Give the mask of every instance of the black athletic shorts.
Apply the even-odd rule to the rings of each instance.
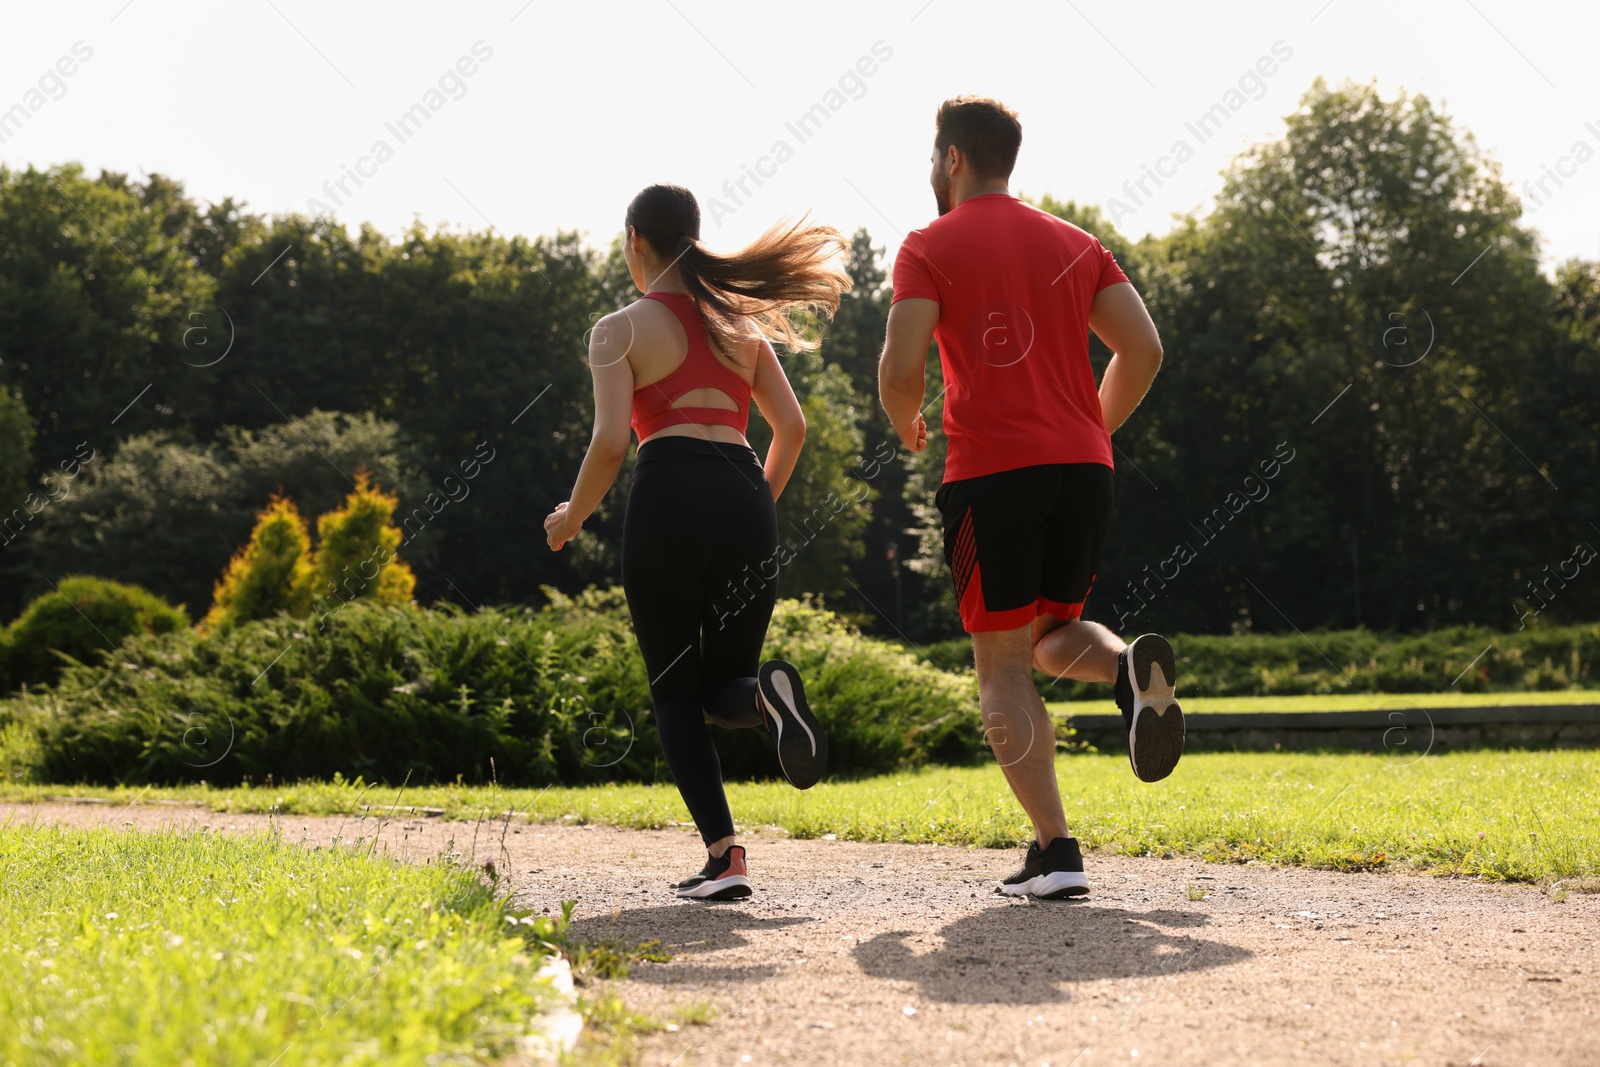
[[[1113,471],[1101,463],[1030,466],[942,484],[935,499],[943,517],[945,561],[950,566],[964,630],[971,632],[1011,630],[1027,625],[1044,613],[1067,621],[1079,618],[1095,576],[1112,512]]]

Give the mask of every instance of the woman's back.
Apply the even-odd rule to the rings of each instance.
[[[631,421],[641,443],[656,436],[694,436],[742,445],[759,360],[755,351],[739,351],[739,359],[729,359],[706,328],[695,303],[686,293],[662,290],[649,293],[622,312],[623,323],[613,328],[625,333],[623,348],[635,382]],[[760,337],[752,331],[744,349],[753,349]]]

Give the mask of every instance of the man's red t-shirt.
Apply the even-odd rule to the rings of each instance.
[[[948,440],[945,482],[1034,465],[1093,462],[1114,466],[1088,350],[1088,317],[1097,292],[1106,286],[1128,280],[1109,251],[1090,233],[1007,194],[989,194],[970,198],[924,228],[908,235],[898,251],[893,272],[893,299],[922,298],[938,301],[941,311],[935,333],[945,380],[943,427]]]

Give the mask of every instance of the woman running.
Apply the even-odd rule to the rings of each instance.
[[[748,580],[774,565],[778,543],[775,504],[796,465],[805,432],[804,416],[771,344],[814,348],[793,329],[788,312],[802,306],[833,313],[851,283],[841,264],[849,246],[837,229],[798,223],[773,228],[740,253],[719,256],[700,245],[700,210],[691,191],[662,183],[639,192],[627,210],[623,257],[643,298],[597,322],[588,345],[596,404],[592,439],[569,501],[559,504],[543,524],[553,551],[575,536],[614,482],[630,446],[630,425],[640,442],[624,523],[622,563],[624,589],[649,680],[660,744],[669,768],[710,855],[702,871],[677,885],[677,896],[723,900],[751,895],[743,846],[737,845],[718,760],[704,717],[730,728],[765,726],[774,740],[783,774],[796,788],[810,788],[823,774],[828,746],[793,665],[759,658],[776,597],[776,582]],[[744,437],[752,398],[773,432],[764,463]],[[716,605],[733,588],[744,605],[733,612]]]

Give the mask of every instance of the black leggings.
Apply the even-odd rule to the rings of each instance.
[[[624,526],[622,564],[624,590],[647,672],[661,747],[674,780],[706,844],[733,835],[734,829],[722,783],[720,763],[705,722],[706,712],[722,726],[753,727],[762,722],[756,703],[756,675],[761,649],[776,599],[777,523],[774,500],[761,464],[751,448],[687,437],[664,437],[639,447]]]

